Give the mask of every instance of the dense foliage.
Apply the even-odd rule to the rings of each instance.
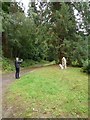
[[[1,15],[2,13],[2,24],[3,28],[2,37],[3,51],[3,56],[10,58],[14,58],[17,56],[24,59],[28,59],[36,61],[47,60],[47,61],[51,61],[55,60],[57,64],[58,63],[61,62],[61,58],[64,56],[66,57],[69,65],[84,67],[84,71],[90,68],[89,66],[88,68],[89,63],[88,59],[90,55],[88,51],[90,47],[89,43],[88,41],[90,37],[89,32],[90,34],[90,28],[89,24],[90,20],[90,16],[89,11],[90,13],[90,7],[88,2],[83,3],[63,2],[48,2],[50,3],[45,2],[41,2],[35,3],[33,2],[29,3],[28,15],[26,16],[23,9],[23,4],[21,7],[20,3],[12,2],[6,3],[8,2],[3,2],[2,6],[2,10]],[[88,65],[84,63],[86,63],[86,61],[88,61]]]

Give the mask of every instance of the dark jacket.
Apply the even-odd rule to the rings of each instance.
[[[15,61],[15,68],[20,68],[20,64],[23,62],[19,61]]]

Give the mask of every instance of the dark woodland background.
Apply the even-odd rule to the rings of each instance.
[[[23,59],[26,66],[27,61],[33,62],[50,61],[55,61],[55,63],[61,63],[61,59],[64,55],[66,57],[68,65],[73,66],[83,67],[83,71],[90,73],[90,55],[89,51],[90,47],[89,40],[90,42],[90,3],[88,2],[76,2],[78,3],[72,2],[48,2],[50,3],[44,2],[39,2],[37,3],[33,2],[29,3],[29,7],[27,15],[26,16],[24,12],[24,8],[23,4],[15,2],[2,2],[2,8],[0,13],[2,18],[2,44],[0,52],[2,54],[3,62],[3,66],[5,70],[9,64],[7,63],[15,59],[15,57],[19,57]],[[77,13],[75,16],[75,11],[77,11]]]

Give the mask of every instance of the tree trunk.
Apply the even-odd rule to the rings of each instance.
[[[2,46],[3,54],[5,57],[9,57],[8,46],[8,41],[7,36],[5,32],[2,32]]]
[[[64,39],[63,35],[61,39],[60,37],[59,43],[59,47],[60,45],[59,49],[58,53],[59,51],[59,61],[61,64],[62,60],[62,57],[64,57],[64,52],[62,48],[64,46],[60,46],[63,44]]]

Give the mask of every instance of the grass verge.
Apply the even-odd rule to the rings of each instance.
[[[48,67],[44,67],[37,70],[29,74],[24,76],[20,79],[14,82],[8,89],[5,95],[3,102],[3,106],[4,110],[5,108],[9,109],[6,116],[4,117],[16,117],[21,118],[19,117],[26,118],[37,118],[46,118],[46,117],[50,118],[57,117],[61,118],[66,117],[72,118],[79,117],[83,118],[88,117],[88,76],[80,71],[80,68],[76,68],[70,67],[68,69],[64,70],[61,70],[57,67],[59,66],[50,66]]]

